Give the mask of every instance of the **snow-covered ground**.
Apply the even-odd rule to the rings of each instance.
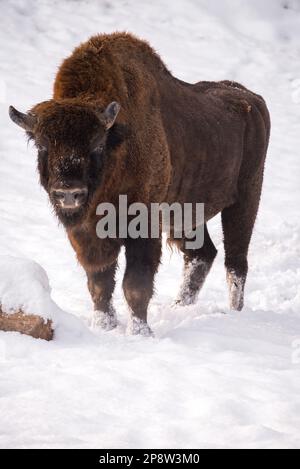
[[[61,309],[82,318],[82,334],[59,334],[54,342],[48,343],[13,333],[0,333],[0,447],[60,447],[132,448],[137,447],[219,448],[246,447],[257,448],[300,447],[300,223],[299,219],[300,135],[300,0],[153,0],[149,3],[145,0],[1,0],[0,59],[0,255],[30,258],[42,265],[49,275],[53,298]],[[118,29],[131,31],[149,40],[176,76],[188,81],[231,79],[239,81],[265,96],[271,112],[273,127],[261,208],[250,251],[250,270],[246,293],[246,307],[242,313],[229,313],[227,302],[221,230],[219,216],[210,225],[210,232],[220,252],[196,306],[172,309],[170,305],[180,283],[182,262],[178,254],[165,250],[164,262],[157,277],[157,293],[150,306],[150,323],[156,334],[155,340],[124,335],[127,313],[119,282],[114,299],[122,325],[112,332],[89,331],[86,326],[92,309],[84,273],[77,263],[63,231],[52,214],[47,198],[38,183],[34,148],[27,146],[23,133],[8,120],[7,107],[11,103],[23,111],[49,96],[57,67],[77,44],[97,32],[109,32]],[[7,277],[5,269],[1,269],[2,280]],[[122,257],[119,280],[122,274],[124,262]]]

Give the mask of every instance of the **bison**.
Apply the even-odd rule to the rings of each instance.
[[[152,203],[205,203],[204,242],[200,249],[186,249],[185,238],[179,239],[172,237],[168,240],[183,252],[184,260],[184,279],[177,301],[179,306],[194,303],[217,254],[207,229],[207,221],[221,212],[225,251],[225,263],[229,288],[231,310],[243,309],[245,283],[248,269],[247,254],[260,200],[265,160],[270,132],[269,114],[263,98],[233,81],[188,83],[174,77],[148,43],[127,33],[113,33],[94,36],[78,47],[61,65],[55,78],[53,98],[38,104],[25,114],[11,106],[9,112],[11,119],[26,131],[37,147],[40,182],[47,192],[59,219],[64,226],[80,263],[86,271],[89,288],[95,309],[94,322],[105,329],[112,329],[118,324],[112,301],[118,257],[121,247],[125,246],[126,266],[123,282],[123,290],[130,310],[129,333],[149,335],[153,334],[147,323],[147,311],[154,289],[154,278],[160,263],[162,246],[161,238],[113,238],[99,239],[96,233],[97,207],[101,202],[110,202],[116,206],[120,194],[128,195],[128,203],[141,202],[148,206]]]

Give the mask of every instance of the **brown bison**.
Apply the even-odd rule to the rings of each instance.
[[[141,202],[148,206],[152,203],[205,203],[204,245],[198,249],[186,249],[185,239],[169,239],[183,252],[185,268],[184,280],[177,302],[181,306],[195,301],[216,256],[217,252],[207,230],[206,222],[221,211],[225,249],[225,262],[232,310],[241,310],[243,306],[243,294],[248,267],[247,258],[249,244],[259,205],[270,127],[268,111],[263,98],[234,82],[201,82],[191,85],[173,77],[159,57],[147,43],[125,33],[116,33],[108,35],[97,35],[78,47],[63,63],[58,71],[54,85],[53,99],[37,104],[26,115],[11,107],[9,112],[12,120],[24,129],[35,142],[38,152],[38,166],[41,183],[48,193],[59,219],[65,227],[79,261],[87,273],[89,289],[94,303],[96,323],[109,330],[118,323],[112,301],[118,257],[121,246],[125,246],[126,268],[123,283],[124,292],[131,314],[128,330],[133,333],[151,334],[147,321],[148,304],[153,294],[154,280],[161,258],[161,239],[99,238],[96,233],[97,217],[96,212],[99,202],[109,202],[117,206],[120,193],[128,196],[128,203]]]

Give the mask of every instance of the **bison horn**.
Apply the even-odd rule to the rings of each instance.
[[[111,128],[115,122],[117,116],[121,108],[120,104],[114,101],[110,103],[107,107],[104,112],[102,112],[99,117],[101,121],[104,125],[107,130]]]
[[[9,109],[9,115],[12,121],[27,131],[32,132],[37,122],[37,117],[31,114],[26,114],[22,113],[17,110],[12,106],[10,106]]]

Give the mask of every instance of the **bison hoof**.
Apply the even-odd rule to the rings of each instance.
[[[179,295],[177,299],[173,302],[172,306],[174,307],[181,306],[189,306],[195,304],[197,300],[197,294],[193,294],[191,293],[189,294],[185,294]]]
[[[242,311],[244,304],[244,294],[245,276],[238,276],[234,271],[227,271],[227,280],[229,288],[230,298],[230,309],[233,311]]]
[[[154,333],[153,332],[147,323],[147,322],[135,317],[131,317],[129,321],[127,327],[126,333],[129,335],[141,335],[145,337],[154,337]]]
[[[93,316],[92,319],[91,326],[93,329],[98,328],[100,328],[106,331],[108,331],[112,330],[117,327],[118,323],[116,315],[114,311],[109,312],[95,311]]]

